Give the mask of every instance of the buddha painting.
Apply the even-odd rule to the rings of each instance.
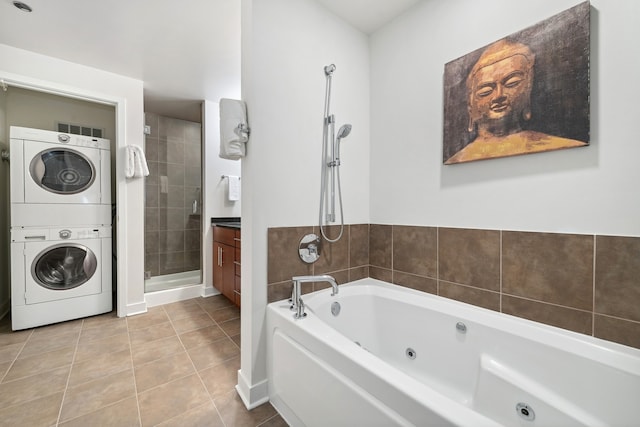
[[[464,106],[466,115],[457,114],[467,119],[465,124],[461,119],[457,119],[458,134],[464,141],[459,149],[444,154],[444,164],[451,164],[577,147],[588,146],[588,138],[574,138],[558,133],[551,133],[532,124],[536,112],[546,121],[552,121],[560,115],[545,111],[545,105],[532,106],[532,91],[534,87],[535,76],[536,55],[528,45],[513,38],[505,38],[486,47],[475,61],[459,86],[464,90],[464,102],[459,102],[457,112]],[[552,93],[536,99],[548,101],[549,106],[558,110],[562,105],[562,100],[549,102],[550,95],[561,95],[561,93]],[[544,86],[538,85],[539,92],[543,92]],[[538,117],[538,126],[543,121]]]

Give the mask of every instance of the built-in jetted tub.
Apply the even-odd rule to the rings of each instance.
[[[293,426],[507,426],[530,427],[551,426],[640,426],[640,350],[393,285],[373,279],[364,279],[340,286],[339,294],[333,297],[328,289],[303,296],[307,314],[305,318],[295,320],[286,300],[269,304],[267,311],[267,364],[270,400],[289,424]]]

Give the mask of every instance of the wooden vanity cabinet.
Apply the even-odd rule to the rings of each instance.
[[[240,306],[240,229],[221,226],[213,226],[213,283],[214,287],[235,304]]]

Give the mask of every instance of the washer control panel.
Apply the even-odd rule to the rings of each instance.
[[[46,228],[18,227],[11,229],[11,242],[30,242],[43,241],[66,240],[75,240],[105,238],[111,238],[111,226],[99,226],[97,227],[67,228],[52,229]]]

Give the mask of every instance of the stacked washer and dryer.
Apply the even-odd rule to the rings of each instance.
[[[112,310],[112,261],[110,157],[110,141],[106,139],[12,126],[10,130],[10,178],[12,329],[19,330],[108,312]]]

